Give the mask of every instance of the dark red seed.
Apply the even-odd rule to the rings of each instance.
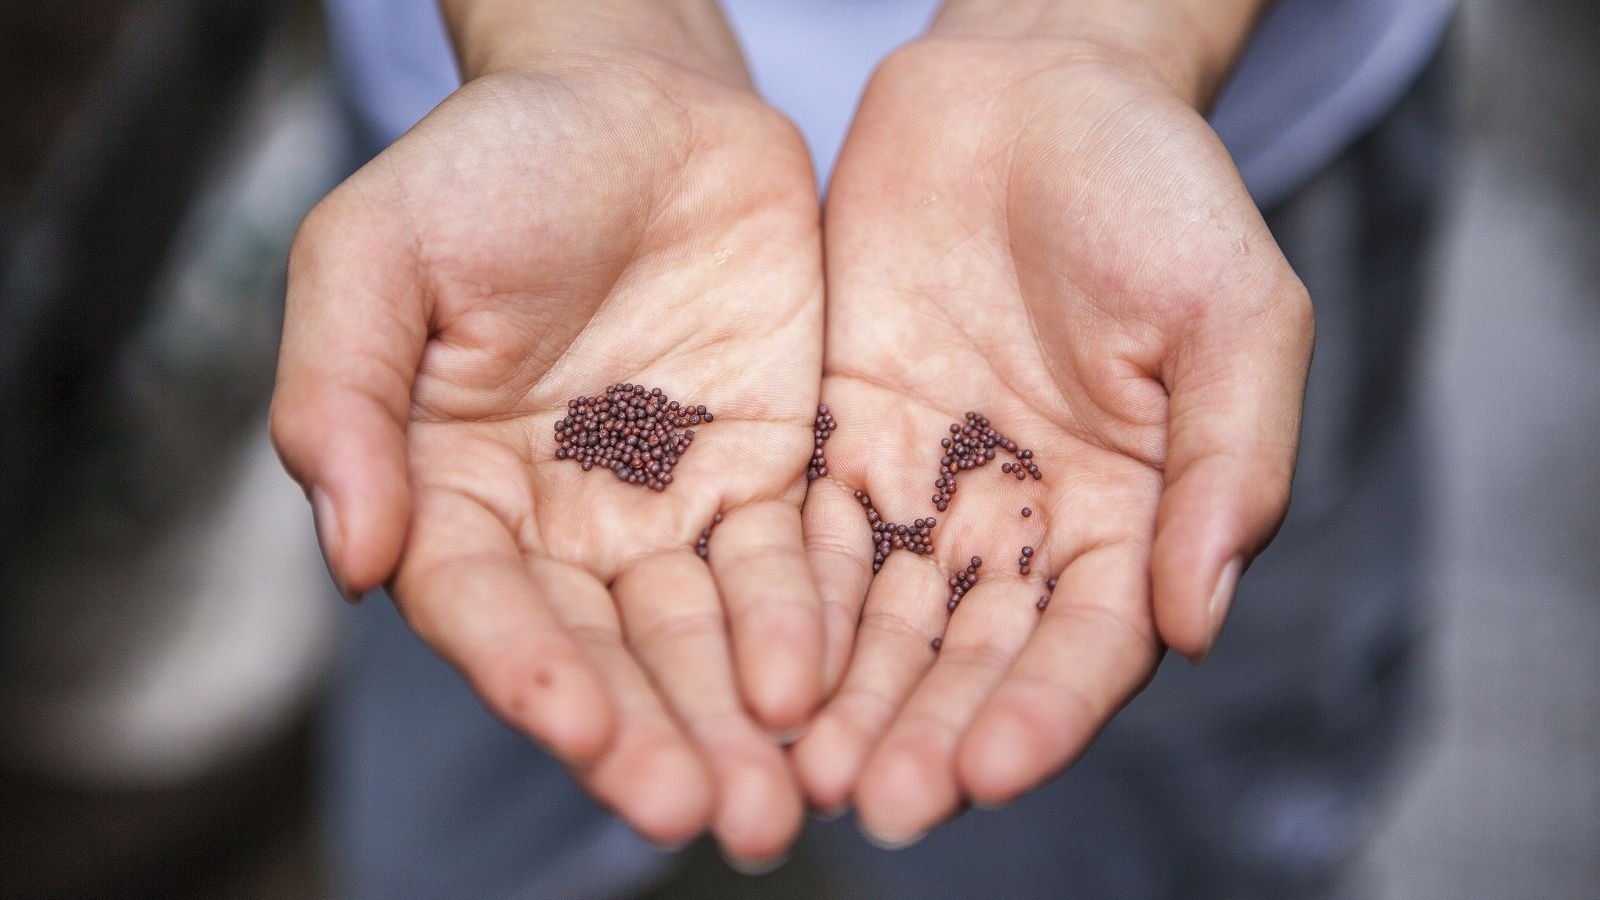
[[[1023,507],[1021,511],[1022,517],[1026,518],[1031,516],[1032,512],[1031,508],[1027,507]]]
[[[659,387],[648,391],[641,385],[614,384],[598,397],[575,397],[568,401],[568,415],[555,423],[556,458],[576,460],[585,472],[597,465],[612,471],[618,480],[660,491],[672,482],[670,471],[693,439],[693,431],[677,431],[691,420],[675,414],[680,408],[676,401],[668,401]],[[697,420],[710,421],[710,413],[698,406]],[[664,455],[661,448],[670,448]]]
[[[932,639],[930,646],[935,651],[941,650],[942,645],[942,637],[936,637]]]

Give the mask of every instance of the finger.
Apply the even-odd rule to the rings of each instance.
[[[453,492],[431,489],[418,492],[408,547],[393,584],[394,599],[412,628],[437,652],[461,672],[490,710],[510,725],[536,739],[562,760],[579,765],[596,757],[610,742],[613,730],[613,710],[607,690],[587,658],[551,610],[540,587],[528,576],[516,547],[499,519],[474,501]]]
[[[1170,439],[1164,490],[1158,512],[1152,576],[1155,614],[1162,638],[1171,648],[1199,663],[1208,653],[1228,612],[1242,568],[1273,538],[1287,511],[1298,441],[1301,409],[1311,350],[1313,325],[1309,299],[1292,273],[1286,273],[1277,300],[1241,327],[1236,313],[1227,321],[1203,321],[1175,360],[1169,379]]]
[[[824,617],[823,689],[825,697],[838,686],[850,659],[861,611],[872,578],[871,565],[872,532],[859,503],[844,485],[829,478],[819,478],[809,485],[802,514],[807,561],[815,577]]]
[[[574,777],[603,804],[617,813],[645,838],[660,845],[677,845],[689,840],[709,824],[714,793],[710,775],[695,748],[666,709],[654,687],[622,641],[620,625],[610,593],[587,572],[542,558],[528,564],[529,575],[546,593],[563,625],[577,638],[585,654],[599,672],[613,700],[617,716],[616,737],[598,759],[572,768]]]
[[[961,809],[963,794],[955,773],[955,752],[962,733],[1022,650],[1040,618],[1037,602],[1046,589],[1038,580],[1010,576],[985,579],[962,598],[943,635],[937,657],[865,764],[853,801],[863,829],[886,847],[907,844]]]
[[[332,575],[346,596],[352,599],[386,581],[398,562],[409,514],[405,435],[412,383],[427,336],[427,314],[413,264],[405,258],[407,242],[397,236],[392,225],[350,212],[352,204],[335,195],[315,208],[302,225],[291,253],[284,327],[271,414],[272,439],[286,467],[312,498],[319,538]]]
[[[799,510],[789,503],[766,500],[730,512],[713,533],[709,562],[728,617],[739,684],[747,706],[761,724],[779,733],[796,729],[811,715],[820,697],[823,630],[821,603],[803,551]]]
[[[956,753],[956,773],[965,795],[982,804],[1000,805],[1043,782],[1074,760],[1104,725],[1152,676],[1161,649],[1148,616],[1148,550],[1130,541],[1092,548],[1071,562],[1061,574],[1046,611],[1014,665],[975,716],[959,742]]]
[[[706,757],[717,787],[712,829],[729,856],[755,864],[781,855],[798,833],[803,814],[797,790],[780,749],[744,712],[735,685],[723,612],[709,569],[693,554],[686,550],[649,555],[620,575],[612,586],[626,638],[673,712]]]
[[[943,631],[946,618],[947,585],[932,559],[899,552],[889,557],[871,585],[859,626],[854,654],[839,690],[818,714],[792,752],[795,766],[812,807],[830,812],[842,808],[854,789],[867,756],[934,658],[930,642]]]

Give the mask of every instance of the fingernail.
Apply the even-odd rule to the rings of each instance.
[[[744,859],[723,851],[722,855],[729,867],[742,875],[756,877],[769,874],[779,868],[788,861],[790,855],[786,852],[765,860],[752,860]]]
[[[325,564],[337,588],[346,601],[352,605],[359,604],[362,598],[360,594],[352,591],[344,584],[333,561],[339,557],[342,535],[339,529],[336,509],[330,498],[319,486],[310,491],[319,548],[322,552]]]
[[[897,835],[874,830],[862,823],[858,823],[859,830],[868,842],[879,849],[891,851],[904,849],[914,845],[919,842],[927,835],[927,831],[914,832],[908,835]]]
[[[1208,604],[1208,638],[1206,648],[1192,661],[1195,666],[1201,665],[1208,657],[1231,607],[1242,570],[1242,559],[1235,557],[1224,566],[1215,585]]]

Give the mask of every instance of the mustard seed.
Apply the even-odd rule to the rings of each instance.
[[[661,491],[671,484],[671,470],[688,450],[694,438],[693,426],[712,421],[712,416],[703,405],[688,407],[667,399],[660,388],[646,390],[642,385],[614,384],[598,397],[576,397],[568,401],[567,415],[555,423],[556,459],[576,461],[585,472],[598,465],[608,469],[621,481]]]
[[[830,412],[826,403],[820,403],[814,421],[814,447],[807,471],[807,482],[829,475],[823,447],[837,426],[836,421]]]

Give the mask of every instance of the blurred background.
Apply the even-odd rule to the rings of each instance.
[[[315,805],[315,713],[345,611],[323,573],[304,498],[278,467],[265,434],[288,245],[299,218],[351,165],[353,140],[328,70],[314,0],[85,0],[0,6],[0,531],[0,897],[316,897],[328,894]],[[1391,791],[1387,818],[1352,872],[1350,896],[1384,898],[1600,897],[1600,451],[1600,5],[1588,0],[1466,0],[1452,42],[1462,146],[1435,268],[1424,391],[1431,440],[1427,692]],[[804,896],[804,863],[758,881],[680,878],[678,891]]]

